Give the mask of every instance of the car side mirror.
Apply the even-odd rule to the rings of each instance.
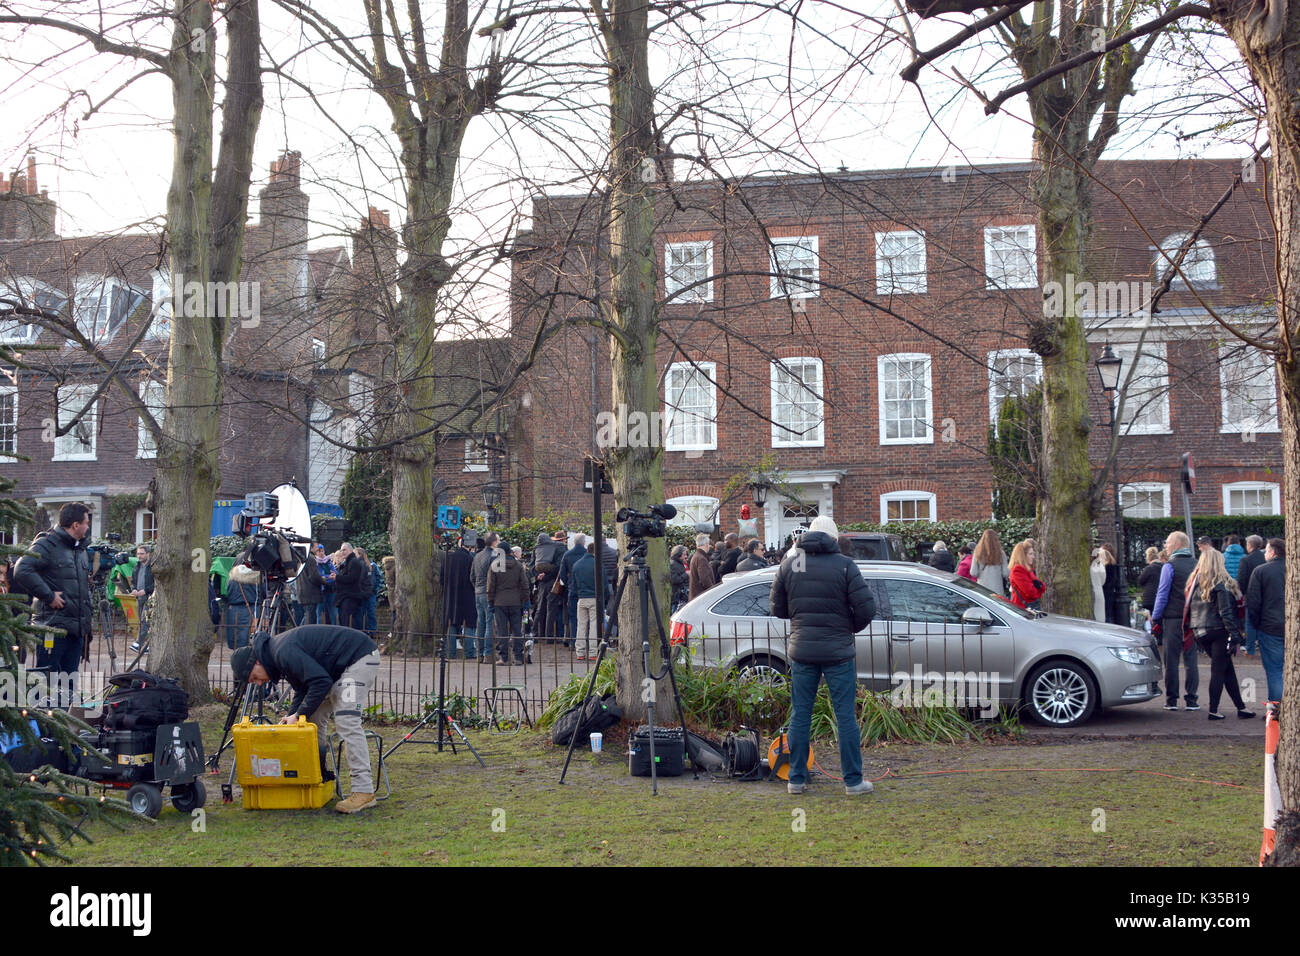
[[[974,606],[966,609],[961,615],[962,625],[977,625],[981,630],[992,625],[993,619],[990,613],[982,607]]]

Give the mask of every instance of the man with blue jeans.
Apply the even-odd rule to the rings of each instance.
[[[854,560],[839,551],[838,530],[831,518],[819,515],[793,551],[783,561],[771,589],[771,605],[774,616],[792,621],[786,645],[791,661],[792,712],[789,724],[790,763],[788,793],[803,793],[806,786],[812,710],[819,681],[824,675],[830,693],[839,737],[841,765],[846,794],[853,795],[872,792],[872,783],[863,779],[859,729],[856,717],[856,634],[871,622],[875,609],[873,597]]]
[[[477,649],[481,658],[487,658],[491,652],[493,633],[493,611],[488,595],[488,575],[493,558],[493,551],[499,540],[497,533],[489,533],[483,540],[485,546],[473,559],[471,565],[471,581],[474,588],[476,616],[475,635],[477,639]]]
[[[1267,681],[1269,701],[1280,701],[1282,697],[1285,624],[1285,541],[1280,538],[1270,538],[1265,551],[1265,563],[1251,574],[1246,598],[1247,620],[1253,623],[1259,642],[1260,654]]]
[[[1166,711],[1178,711],[1179,663],[1183,664],[1186,710],[1197,712],[1200,708],[1198,701],[1199,674],[1196,641],[1184,648],[1182,621],[1186,599],[1185,586],[1196,565],[1188,537],[1183,531],[1173,531],[1166,538],[1165,549],[1170,556],[1169,560],[1162,568],[1152,618],[1153,635],[1162,643],[1165,673]]]

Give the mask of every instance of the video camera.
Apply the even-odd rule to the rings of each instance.
[[[630,508],[622,508],[617,512],[616,521],[624,523],[623,531],[627,538],[649,538],[666,536],[667,530],[666,520],[674,518],[677,514],[677,508],[670,504],[657,504],[651,506],[647,515]]]
[[[295,573],[297,564],[301,563],[301,557],[295,559],[291,544],[309,542],[310,538],[305,538],[287,529],[280,529],[273,526],[280,515],[280,496],[274,493],[260,492],[247,494],[243,508],[232,518],[232,533],[236,536],[249,539],[244,558],[244,563],[262,572],[272,581],[283,581]]]
[[[106,535],[107,543],[91,545],[85,549],[90,558],[92,570],[91,577],[92,583],[98,585],[105,583],[114,568],[129,563],[133,553],[126,551],[120,551],[115,548],[114,544],[121,541],[122,535],[117,532],[111,532]]]

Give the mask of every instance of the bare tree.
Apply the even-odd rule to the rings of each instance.
[[[223,18],[227,46],[220,139],[214,138],[214,116],[217,103],[217,27],[209,0],[176,0],[170,12],[170,44],[152,49],[134,41],[140,17],[129,17],[117,23],[126,39],[105,30],[103,12],[98,4],[63,3],[56,19],[46,5],[40,13],[19,13],[5,3],[0,22],[56,31],[89,43],[97,52],[130,58],[166,75],[172,87],[172,119],[176,143],[167,207],[167,237],[171,275],[202,284],[236,282],[240,277],[253,147],[262,107],[258,0],[230,0]],[[157,471],[149,504],[159,517],[157,552],[152,564],[159,586],[149,666],[176,676],[195,700],[210,695],[207,666],[210,649],[204,629],[193,626],[207,615],[207,583],[206,572],[211,506],[218,490],[219,421],[223,382],[221,359],[230,316],[204,307],[195,314],[177,315],[170,340],[164,422],[160,425],[140,406],[158,443]]]

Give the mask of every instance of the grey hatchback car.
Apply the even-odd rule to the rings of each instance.
[[[973,708],[991,716],[1001,704],[1020,704],[1035,721],[1060,728],[1083,723],[1102,709],[1150,700],[1159,693],[1160,666],[1149,638],[1134,629],[1018,608],[977,584],[959,576],[906,562],[857,562],[876,603],[873,623],[856,635],[857,680],[903,704],[935,703]],[[786,646],[789,622],[771,616],[770,590],[778,568],[727,575],[718,585],[681,607],[672,617],[672,642],[685,646],[692,662],[770,680],[782,679],[790,669]]]

